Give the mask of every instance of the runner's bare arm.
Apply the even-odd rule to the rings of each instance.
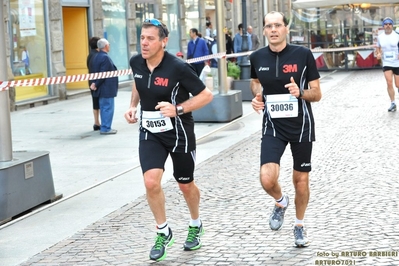
[[[250,84],[250,88],[252,92],[253,96],[256,96],[257,93],[261,93],[262,91],[262,87],[260,83],[259,79],[251,79]]]
[[[315,79],[317,80],[310,81],[309,84],[309,89],[303,91],[303,95],[301,98],[307,101],[312,102],[316,102],[321,100],[322,95],[320,87],[320,79]]]
[[[125,112],[124,116],[128,123],[136,123],[138,120],[136,116],[137,108],[138,103],[140,98],[134,82],[133,83],[132,88],[131,101],[129,109]]]
[[[195,96],[190,98],[190,99],[180,104],[183,107],[184,113],[191,112],[195,110],[199,109],[211,102],[213,98],[213,93],[207,88],[204,89],[204,90]]]
[[[213,95],[211,91],[207,88],[205,88],[202,92],[195,96],[184,102],[179,104],[176,106],[169,102],[158,102],[158,104],[155,108],[155,109],[160,110],[163,116],[166,117],[175,117],[184,113],[186,113],[191,112],[200,108],[212,101],[213,97]],[[178,109],[182,110],[180,114]]]
[[[377,47],[376,50],[376,57],[377,59],[381,59],[382,51],[381,47]]]
[[[265,107],[262,96],[262,87],[259,80],[257,79],[251,79],[250,84],[250,88],[254,97],[251,102],[251,104],[254,110],[259,114],[261,114]]]

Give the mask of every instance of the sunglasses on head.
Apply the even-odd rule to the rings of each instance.
[[[162,28],[163,31],[166,37],[168,37],[168,32],[164,27],[162,23],[157,19],[146,19],[145,18],[144,23],[148,23],[154,26]]]

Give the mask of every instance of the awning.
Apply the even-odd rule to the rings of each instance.
[[[292,0],[292,7],[295,9],[304,9],[308,8],[325,7],[331,7],[343,5],[348,4],[357,4],[359,5],[363,3],[369,3],[373,5],[376,4],[390,4],[399,3],[399,1],[379,0],[366,1],[358,0],[359,1],[353,0],[336,0],[332,1],[318,0]]]

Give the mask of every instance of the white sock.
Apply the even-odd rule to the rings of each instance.
[[[199,216],[198,218],[194,220],[192,219],[190,219],[189,226],[194,227],[200,227],[201,225],[201,220]]]
[[[304,220],[300,220],[297,218],[295,218],[295,225],[300,225],[304,226]]]
[[[287,205],[287,200],[285,196],[284,198],[284,194],[280,199],[276,200],[276,202],[284,207],[288,206]]]
[[[162,233],[166,236],[170,235],[169,234],[169,227],[167,221],[162,224],[158,225],[157,226],[157,233]]]

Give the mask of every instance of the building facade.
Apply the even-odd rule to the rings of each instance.
[[[376,58],[374,53],[377,42],[377,36],[383,31],[382,20],[386,17],[391,17],[394,22],[396,30],[398,33],[399,19],[399,5],[397,1],[379,0],[357,3],[353,1],[341,0],[336,0],[332,2],[326,1],[315,1],[297,0],[292,3],[290,27],[290,41],[297,44],[306,46],[313,50],[317,65],[320,70],[326,70],[343,69],[348,70],[372,68],[381,68],[381,61]],[[317,52],[317,48],[322,49]]]
[[[169,52],[173,53],[184,50],[187,45],[188,36],[186,26],[191,25],[198,27],[205,24],[205,16],[204,9],[199,8],[204,1],[191,1],[186,5],[181,0],[143,0],[139,1],[125,0],[51,0],[47,1],[29,0],[2,0],[2,7],[4,18],[7,63],[9,67],[8,80],[20,80],[64,76],[87,73],[86,59],[89,51],[88,41],[91,36],[106,37],[111,45],[110,55],[119,70],[129,69],[128,63],[131,56],[140,52],[140,46],[138,40],[140,25],[145,18],[157,18],[166,23],[170,31]],[[31,86],[10,88],[11,110],[45,104],[54,101],[67,99],[78,93],[89,92],[87,81],[45,86]],[[127,86],[131,83],[132,77],[122,75],[119,79],[121,86]],[[186,14],[190,14],[196,18],[186,21]]]
[[[1,0],[3,4],[4,25],[6,34],[5,38],[9,80],[22,80],[39,78],[58,77],[87,73],[86,58],[89,51],[88,41],[91,36],[106,37],[111,44],[110,56],[119,70],[129,69],[128,63],[131,56],[140,52],[139,36],[141,23],[146,18],[156,18],[162,20],[170,29],[170,35],[167,51],[174,54],[180,51],[186,54],[190,28],[196,28],[204,34],[207,19],[211,21],[215,30],[218,12],[215,8],[215,0],[50,0],[46,1],[34,0]],[[332,52],[313,50],[319,70],[377,68],[382,67],[375,57],[373,48],[355,50],[350,48],[362,45],[374,45],[378,34],[381,30],[381,18],[388,16],[394,18],[395,24],[399,24],[399,5],[396,1],[376,0],[354,5],[352,1],[340,0],[330,1],[300,0],[286,0],[282,1],[268,0],[261,1],[253,0],[223,0],[225,16],[222,20],[233,36],[238,30],[237,25],[243,22],[243,10],[246,10],[247,25],[251,25],[261,41],[261,47],[267,43],[263,35],[263,15],[272,10],[284,12],[290,21],[290,31],[289,42],[306,46],[312,49],[320,48],[324,49],[328,48],[343,49]],[[15,110],[67,99],[77,94],[88,93],[87,81],[70,83],[39,86],[29,86],[10,88],[11,111]],[[132,76],[121,76],[119,79],[121,87],[131,85]],[[359,35],[364,37],[359,42]]]

